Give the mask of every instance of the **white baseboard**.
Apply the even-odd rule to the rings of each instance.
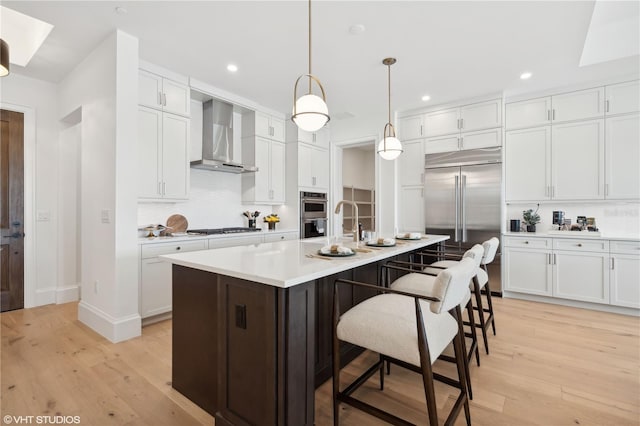
[[[134,314],[120,318],[115,318],[84,301],[80,301],[78,308],[78,319],[83,323],[110,341],[115,343],[130,339],[141,335],[141,318],[138,314]]]
[[[37,289],[35,292],[35,306],[41,306],[49,304],[56,304],[56,286],[43,289]]]
[[[79,285],[69,285],[67,286],[56,288],[55,303],[60,304],[67,303],[79,300]]]
[[[531,301],[546,303],[565,306],[601,311],[606,312],[626,315],[640,317],[640,309],[631,308],[602,304],[563,299],[513,292],[503,290],[503,297]]]

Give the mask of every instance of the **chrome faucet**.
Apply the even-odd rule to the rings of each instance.
[[[358,207],[356,203],[352,201],[346,200],[342,200],[337,203],[335,211],[335,214],[339,214],[342,204],[347,203],[345,204],[350,204],[354,207],[355,213],[355,217],[353,233],[353,239],[354,243],[359,241],[358,228],[359,218]]]

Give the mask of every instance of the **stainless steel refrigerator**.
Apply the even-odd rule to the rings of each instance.
[[[448,252],[462,253],[475,244],[480,243],[494,236],[500,239],[502,167],[501,162],[501,147],[496,147],[434,154],[426,154],[425,159],[425,186],[424,190],[425,208],[425,232],[432,234],[445,234],[450,236],[450,240],[446,242]],[[502,293],[500,270],[500,246],[495,259],[489,266],[490,286],[492,292]]]

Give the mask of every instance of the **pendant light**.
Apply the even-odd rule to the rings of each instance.
[[[391,123],[391,88],[390,71],[391,65],[396,63],[396,58],[386,58],[381,62],[388,67],[388,121],[384,128],[383,139],[378,146],[377,152],[384,160],[395,160],[403,151],[401,142],[396,137],[394,126]]]
[[[318,130],[324,126],[330,119],[328,111],[324,89],[318,78],[312,75],[311,70],[311,59],[312,55],[311,46],[311,0],[308,0],[308,25],[309,29],[308,42],[309,46],[308,73],[300,76],[295,82],[293,99],[294,103],[293,108],[292,120],[300,129],[311,132]],[[308,93],[298,98],[297,95],[298,84],[304,77],[308,77]],[[314,82],[318,85],[322,94],[322,98],[312,93],[312,83]]]
[[[0,77],[8,76],[10,68],[9,62],[9,45],[4,40],[0,39]]]

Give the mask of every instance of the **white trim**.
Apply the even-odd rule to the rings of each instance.
[[[115,318],[104,312],[96,307],[91,305],[82,299],[78,305],[78,317],[79,321],[86,325],[113,343],[116,343],[136,337],[141,336],[141,318],[139,314],[134,314],[119,318]]]
[[[35,257],[37,240],[35,218],[35,204],[36,192],[35,186],[36,164],[36,112],[34,108],[27,106],[8,103],[4,102],[0,102],[0,109],[23,113],[24,115],[24,231],[25,235],[24,242],[24,307],[27,308],[38,306],[36,291],[37,278],[36,269],[36,259]]]
[[[145,71],[155,74],[159,76],[188,86],[189,84],[189,77],[183,75],[170,70],[155,64],[139,59],[139,63],[138,68]]]
[[[640,309],[615,306],[603,304],[585,302],[566,299],[550,298],[550,297],[526,294],[503,290],[503,297],[530,301],[539,302],[572,307],[606,312],[626,315],[640,317]]]
[[[80,290],[80,285],[67,285],[69,286],[60,287],[56,288],[55,301],[56,304],[60,304],[77,301],[79,300]]]
[[[49,287],[44,289],[37,289],[35,292],[35,306],[41,306],[51,304],[55,304],[56,298],[56,287]]]

